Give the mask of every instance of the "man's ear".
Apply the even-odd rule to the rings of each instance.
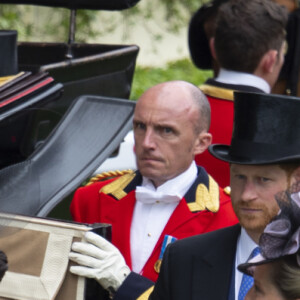
[[[198,137],[195,142],[194,147],[194,155],[200,154],[202,153],[208,148],[212,141],[212,136],[210,133],[206,132],[203,132],[199,134]]]
[[[265,53],[261,60],[259,66],[260,64],[261,70],[265,73],[272,73],[275,65],[276,65],[278,58],[278,51],[272,49]]]
[[[290,179],[291,185],[295,183],[300,181],[300,166],[294,170],[291,175],[291,181]]]
[[[217,77],[220,69],[220,65],[219,64],[216,56],[215,45],[215,41],[214,37],[211,37],[209,40],[209,45],[210,51],[212,58],[212,62],[213,76],[216,77]]]
[[[211,54],[213,58],[213,59],[217,61],[216,53],[215,48],[215,41],[214,37],[211,37],[209,40],[209,46]]]

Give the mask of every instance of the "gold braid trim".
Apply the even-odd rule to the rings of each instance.
[[[126,174],[130,174],[134,172],[133,170],[130,169],[121,171],[120,170],[104,172],[96,175],[94,177],[90,178],[89,182],[85,185],[87,186],[99,181],[103,180],[104,179],[111,178],[119,176],[122,176]]]
[[[195,202],[191,203],[188,203],[188,205],[189,209],[193,212],[199,211],[208,210],[214,213],[218,211],[220,206],[219,195],[219,187],[215,180],[209,175],[209,191],[207,188],[204,184],[199,184],[196,191],[196,198]]]
[[[234,100],[234,90],[231,90],[223,88],[212,86],[208,84],[202,84],[204,85],[200,85],[199,87],[203,93],[209,96],[232,101]]]
[[[147,290],[141,295],[136,299],[138,300],[147,300],[152,292],[154,288],[154,286],[151,287]]]
[[[119,200],[127,195],[127,194],[124,190],[128,185],[134,178],[136,175],[136,173],[132,172],[122,176],[108,184],[104,186],[100,189],[99,193],[110,194]]]

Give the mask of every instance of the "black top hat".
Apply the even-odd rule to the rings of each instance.
[[[209,151],[212,155],[221,160],[232,163],[253,165],[300,162],[300,98],[289,96],[240,92],[234,92],[234,121],[231,145],[216,144],[209,146]]]
[[[217,11],[220,5],[228,1],[229,0],[213,0],[207,3],[206,3],[200,7],[192,17],[189,24],[188,33],[188,41],[189,49],[192,61],[198,68],[203,69],[212,69],[212,58],[207,37],[204,29],[204,25],[207,20],[217,14]]]
[[[0,30],[0,77],[14,75],[18,73],[18,64],[17,43],[17,31],[13,30]]]

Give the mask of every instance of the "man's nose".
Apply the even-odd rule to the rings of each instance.
[[[143,147],[149,149],[155,148],[155,139],[153,130],[149,128],[147,128],[147,131],[146,129],[145,134],[143,140]]]
[[[256,199],[257,195],[255,185],[253,182],[249,181],[246,181],[243,187],[241,198],[244,201],[250,201]]]

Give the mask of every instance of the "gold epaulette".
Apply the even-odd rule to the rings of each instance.
[[[146,290],[143,294],[138,297],[137,300],[147,300],[152,292],[154,288],[154,286],[151,286],[150,288]]]
[[[191,203],[188,203],[188,205],[189,209],[193,212],[199,211],[208,210],[214,213],[218,211],[220,206],[219,195],[219,187],[215,180],[209,175],[209,189],[202,183],[197,186],[196,193],[195,202]]]
[[[122,176],[126,174],[133,173],[134,171],[130,169],[126,170],[124,170],[122,171],[118,170],[114,171],[109,171],[97,174],[93,177],[89,179],[88,183],[85,185],[87,186],[99,181],[109,178],[113,178],[118,176]]]
[[[207,84],[202,84],[204,85],[200,85],[199,87],[204,94],[209,96],[221,99],[233,101],[234,99],[234,90],[218,87]]]
[[[132,172],[127,172],[127,174],[123,175],[117,179],[108,184],[104,186],[100,189],[99,193],[101,192],[105,194],[109,194],[116,198],[118,200],[119,200],[125,196],[127,195],[127,194],[124,189],[126,188],[131,181],[135,178],[136,174],[134,171],[130,171]]]

